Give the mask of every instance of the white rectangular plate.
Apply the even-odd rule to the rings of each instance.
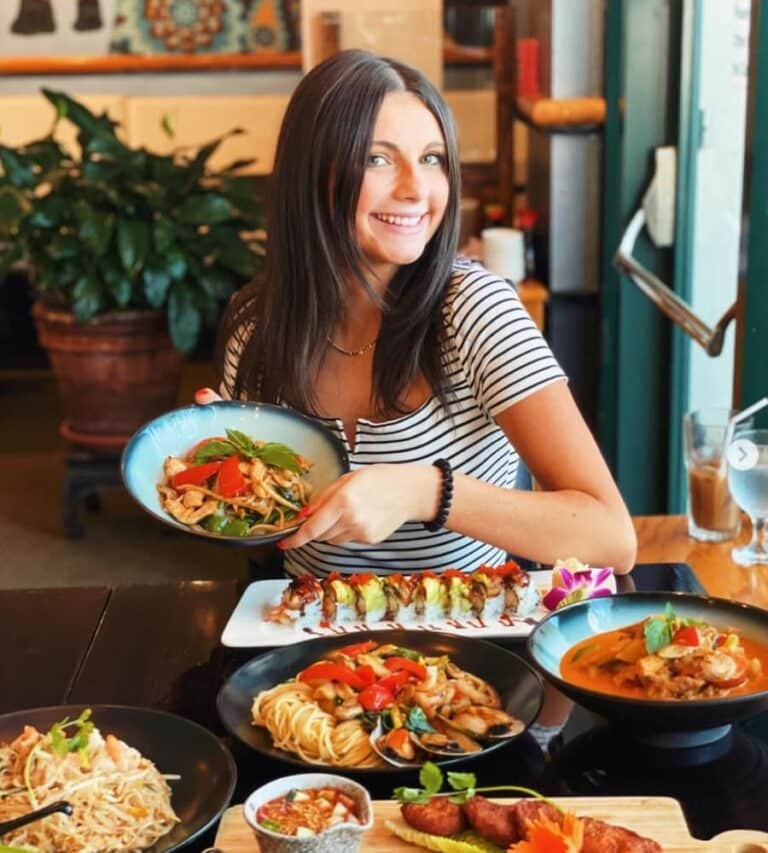
[[[449,619],[429,622],[377,622],[369,625],[359,622],[329,627],[284,625],[265,621],[264,617],[269,610],[280,602],[281,595],[289,580],[258,580],[247,587],[225,627],[221,640],[226,647],[273,647],[290,645],[318,637],[340,635],[362,631],[384,631],[398,629],[438,631],[460,635],[491,638],[526,638],[535,625],[550,612],[540,604],[526,617],[503,617],[505,621],[497,620],[486,623],[474,618],[462,620]],[[528,572],[541,595],[547,592],[551,584],[552,570]]]

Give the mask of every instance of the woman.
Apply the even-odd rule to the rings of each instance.
[[[281,542],[288,572],[406,571],[501,564],[508,552],[545,563],[565,555],[628,572],[635,557],[635,536],[624,503],[569,392],[562,372],[510,285],[473,262],[455,258],[460,182],[457,144],[452,117],[439,93],[416,69],[357,50],[340,53],[313,69],[300,83],[289,103],[277,145],[265,280],[238,294],[225,322],[222,394],[279,402],[313,415],[335,432],[349,450],[352,471],[313,499],[301,528]],[[514,490],[519,452],[541,487],[541,491]]]

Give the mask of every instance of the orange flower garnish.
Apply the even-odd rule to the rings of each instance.
[[[577,816],[570,812],[566,812],[561,825],[545,817],[532,820],[528,826],[529,840],[520,841],[509,846],[506,853],[580,853],[582,848],[584,831],[582,822]]]

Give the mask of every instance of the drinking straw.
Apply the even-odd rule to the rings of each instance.
[[[727,464],[727,450],[731,442],[736,425],[762,409],[768,405],[768,397],[763,397],[755,403],[730,418],[727,427],[723,447],[723,452],[720,459],[720,474],[725,477]]]

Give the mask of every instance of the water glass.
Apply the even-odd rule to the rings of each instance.
[[[717,542],[735,538],[740,531],[741,515],[729,492],[725,459],[725,441],[729,419],[733,413],[730,409],[713,409],[712,408],[687,413],[684,418],[684,444],[688,489],[688,530],[691,537],[700,541]]]
[[[728,476],[729,487],[734,500],[751,518],[753,531],[750,544],[732,550],[732,559],[741,566],[750,566],[768,563],[768,542],[766,542],[766,532],[768,521],[768,429],[743,429],[735,432],[727,450]]]

